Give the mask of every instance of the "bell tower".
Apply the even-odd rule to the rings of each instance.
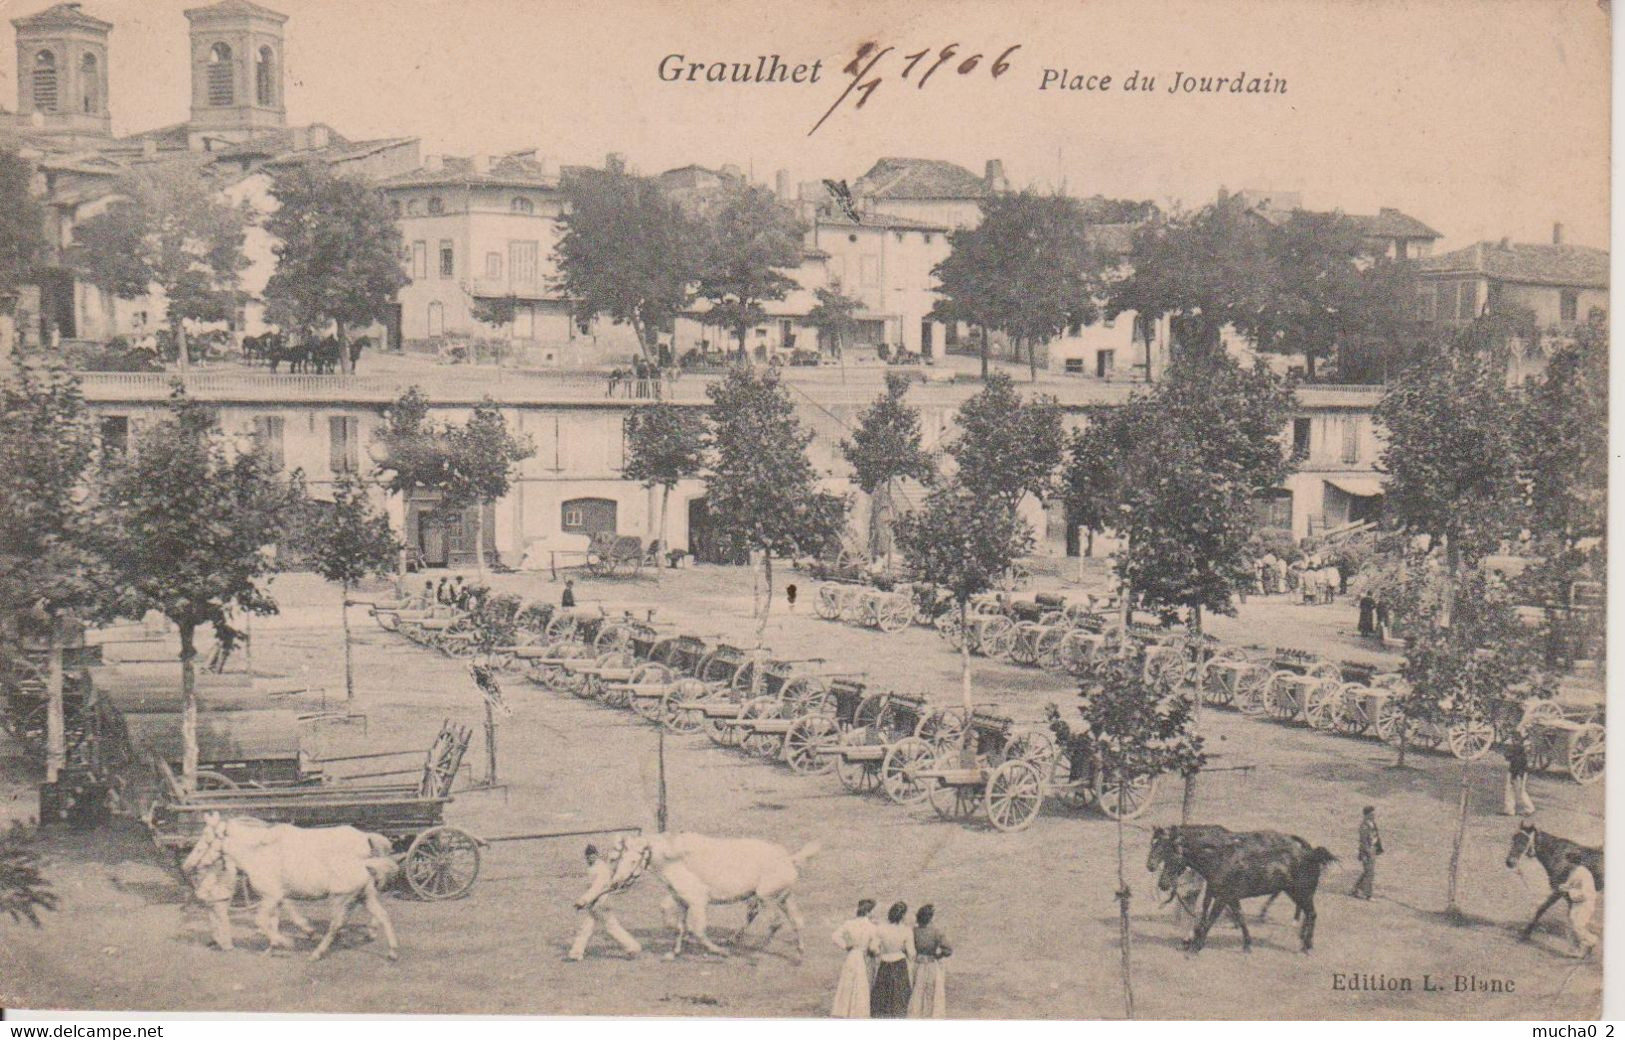
[[[191,118],[189,128],[192,148],[202,149],[204,137],[241,142],[261,133],[285,127],[283,56],[285,15],[245,0],[222,0],[214,5],[184,11],[190,25],[192,76]]]
[[[12,19],[16,38],[19,113],[36,133],[93,141],[110,136],[108,100],[108,37],[113,25],[84,13],[79,2],[63,2],[33,15]]]

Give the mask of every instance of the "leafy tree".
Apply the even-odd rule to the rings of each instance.
[[[1254,497],[1278,487],[1292,469],[1280,437],[1296,403],[1290,391],[1262,365],[1247,370],[1223,355],[1176,359],[1163,382],[1126,404],[1115,435],[1121,454],[1119,503],[1120,529],[1128,541],[1117,566],[1124,583],[1144,605],[1160,611],[1190,610],[1199,628],[1201,610],[1234,614],[1234,597],[1252,581],[1247,547],[1257,525],[1250,503]]]
[[[309,516],[303,532],[307,557],[313,570],[329,581],[341,586],[341,619],[344,638],[346,701],[354,701],[352,656],[348,609],[352,589],[368,576],[387,572],[399,559],[400,545],[390,528],[388,518],[372,506],[365,488],[353,475],[344,474],[333,483],[331,503],[309,502],[307,506]]]
[[[375,435],[374,457],[376,461],[374,476],[390,494],[400,496],[404,502],[416,491],[441,490],[447,479],[449,460],[449,446],[444,429],[431,420],[429,400],[418,387],[413,386],[384,410],[384,424]],[[398,582],[404,589],[405,555],[404,548],[399,561]]]
[[[1106,316],[1111,319],[1128,312],[1147,322],[1173,316],[1178,348],[1185,353],[1212,353],[1220,349],[1222,328],[1267,303],[1272,272],[1268,257],[1268,225],[1248,212],[1240,197],[1229,197],[1194,212],[1174,212],[1143,224],[1135,233],[1130,253],[1122,265],[1127,273],[1111,282],[1107,290]]]
[[[1069,436],[1062,482],[1062,490],[1070,523],[1075,522],[1087,531],[1088,545],[1084,555],[1092,555],[1094,536],[1114,527],[1117,523],[1121,499],[1120,487],[1125,456],[1132,451],[1131,424],[1122,421],[1129,413],[1115,407],[1102,407],[1091,411],[1086,426]]]
[[[748,332],[767,318],[762,303],[781,300],[799,284],[782,270],[800,266],[804,229],[798,218],[767,189],[741,182],[730,182],[705,203],[700,230],[701,256],[695,294],[710,303],[704,317],[706,323],[730,330],[737,339],[740,358],[745,358]]]
[[[667,401],[634,409],[627,417],[625,425],[627,460],[623,473],[625,479],[638,481],[648,488],[660,487],[662,491],[658,538],[662,550],[668,550],[667,519],[670,493],[681,480],[697,476],[704,468],[707,436],[703,414],[697,410],[678,406]]]
[[[655,359],[659,334],[671,332],[676,318],[688,305],[700,270],[699,231],[678,204],[661,192],[656,182],[615,170],[577,170],[564,178],[565,209],[560,221],[563,232],[556,249],[558,286],[571,301],[572,317],[583,322],[604,314],[617,324],[630,324],[646,357]]]
[[[0,294],[11,293],[30,277],[35,265],[50,247],[45,231],[45,210],[33,192],[34,166],[13,149],[0,147]]]
[[[263,293],[272,313],[284,324],[306,331],[336,326],[343,372],[354,373],[348,345],[348,329],[384,320],[400,288],[409,283],[400,263],[402,240],[389,199],[362,179],[334,174],[325,164],[310,161],[277,176],[270,189],[279,206],[266,222],[266,230],[280,241],[274,249],[278,264]]]
[[[48,650],[46,781],[55,782],[65,760],[63,648],[72,619],[92,617],[101,601],[97,580],[101,567],[93,539],[94,512],[82,488],[96,451],[95,433],[76,379],[57,364],[16,358],[0,382],[0,464],[8,478],[0,484],[0,615],[16,628],[11,637],[44,636]]]
[[[1186,611],[1197,647],[1201,646],[1202,611],[1235,614],[1235,596],[1251,584],[1252,560],[1249,544],[1258,527],[1251,500],[1281,484],[1291,469],[1280,435],[1294,407],[1293,396],[1262,364],[1248,371],[1223,354],[1177,356],[1163,381],[1126,404],[1103,435],[1112,446],[1107,458],[1116,458],[1117,529],[1125,541],[1114,565],[1124,590],[1125,617],[1136,601],[1171,621],[1180,610]],[[1187,774],[1183,813],[1187,821],[1195,805],[1196,773]]]
[[[1507,590],[1477,567],[1428,597],[1435,607],[1414,626],[1401,671],[1408,685],[1399,702],[1406,728],[1400,743],[1400,766],[1415,728],[1426,725],[1445,730],[1456,727],[1476,729],[1483,740],[1494,740],[1493,709],[1497,701],[1519,694],[1550,696],[1550,681],[1537,672],[1539,653],[1531,632],[1518,619]],[[1471,761],[1461,759],[1457,819],[1449,865],[1446,912],[1459,916],[1458,885],[1461,854],[1465,838],[1471,790]],[[1428,571],[1412,571],[1413,581],[1429,582]],[[1452,599],[1445,611],[1442,596]]]
[[[514,322],[517,311],[517,298],[512,295],[502,297],[476,298],[471,308],[471,315],[473,319],[495,330],[499,331]]]
[[[859,324],[854,314],[863,307],[861,301],[842,294],[838,284],[832,288],[819,288],[814,291],[818,303],[807,313],[806,323],[819,330],[822,338],[826,338],[832,343],[837,356],[842,354],[847,338],[856,334]]]
[[[484,507],[505,496],[510,490],[514,465],[535,455],[534,445],[528,436],[516,436],[509,431],[500,409],[488,398],[474,408],[470,419],[462,426],[451,426],[445,432],[447,463],[442,486],[442,507],[453,510],[476,506],[476,560],[479,576],[485,577],[484,533],[485,529]]]
[[[188,366],[189,356],[184,323],[234,321],[241,298],[240,275],[249,263],[242,250],[251,217],[247,206],[231,206],[217,197],[215,184],[187,163],[142,167],[119,182],[118,198],[102,213],[77,226],[70,260],[89,281],[123,299],[139,299],[158,287],[166,298],[166,319],[182,370]]]
[[[1052,489],[1053,477],[1062,460],[1066,440],[1057,401],[1048,395],[1024,401],[1007,374],[993,373],[980,392],[964,401],[956,415],[961,434],[946,448],[958,465],[958,480],[968,491],[997,500],[1013,510],[1027,494],[1045,498]]]
[[[843,498],[818,490],[819,477],[805,451],[813,436],[795,417],[794,406],[775,373],[738,364],[723,379],[709,385],[712,461],[706,478],[708,511],[729,549],[761,552],[766,599],[758,614],[758,641],[764,635],[773,599],[772,556],[822,555],[838,541],[845,524],[848,504]]]
[[[1176,213],[1148,221],[1137,233],[1122,276],[1108,289],[1106,312],[1110,318],[1129,311],[1146,320],[1172,315],[1176,344],[1184,352],[1210,353],[1220,348],[1222,331],[1228,324],[1261,351],[1304,355],[1308,379],[1315,380],[1317,361],[1349,349],[1365,370],[1394,368],[1418,337],[1414,319],[1414,285],[1407,266],[1376,257],[1357,223],[1339,213],[1293,212],[1284,219],[1272,219],[1250,208],[1241,196],[1225,196],[1195,212]]]
[[[1410,370],[1388,390],[1374,414],[1386,437],[1378,468],[1386,474],[1384,509],[1386,519],[1404,532],[1427,537],[1430,546],[1443,546],[1452,576],[1463,562],[1470,564],[1497,550],[1503,541],[1516,535],[1521,525],[1522,490],[1518,458],[1519,408],[1516,393],[1507,387],[1503,368],[1484,355],[1456,349]]]
[[[842,440],[841,449],[848,463],[852,466],[855,482],[870,498],[869,535],[869,555],[873,560],[890,551],[882,519],[890,513],[895,482],[908,477],[927,484],[935,478],[935,468],[930,457],[922,448],[919,412],[904,401],[910,382],[905,374],[887,372],[885,392],[861,412],[851,440]]]
[[[964,704],[968,712],[973,706],[968,611],[971,597],[991,589],[1019,558],[1031,552],[1033,541],[1031,528],[1005,499],[990,498],[956,479],[932,489],[922,509],[902,514],[894,524],[894,538],[918,581],[948,589],[957,607],[961,649],[961,682]]]
[[[170,400],[168,417],[148,427],[137,450],[110,463],[100,493],[102,507],[98,531],[102,555],[110,564],[114,608],[121,616],[138,617],[156,609],[179,629],[182,695],[183,778],[188,789],[194,788],[198,766],[195,632],[202,624],[223,632],[233,611],[265,615],[278,609],[264,585],[277,566],[268,548],[276,544],[302,502],[298,482],[278,480],[257,452],[229,453],[211,408],[189,399],[178,384]]]
[[[1332,357],[1341,343],[1387,344],[1415,339],[1415,288],[1407,266],[1393,261],[1372,259],[1370,246],[1360,227],[1341,213],[1320,213],[1298,210],[1266,232],[1268,291],[1259,303],[1239,308],[1235,327],[1262,351],[1304,355],[1307,379],[1315,381],[1317,359]]]
[[[1026,191],[991,195],[980,203],[981,219],[976,225],[949,233],[950,253],[932,272],[939,282],[941,299],[932,316],[944,321],[962,320],[1007,333],[1018,345],[1027,344],[1030,373],[1036,379],[1036,344],[1046,343],[1075,325],[1094,323],[1100,312],[1095,299],[1102,287],[1106,261],[1089,242],[1084,204],[1072,197]],[[984,379],[986,374],[984,335]]]
[[[16,924],[26,919],[36,928],[42,927],[38,911],[57,909],[58,901],[51,885],[39,868],[40,858],[33,846],[35,830],[14,820],[5,831],[0,833],[0,909]]]
[[[1538,560],[1519,580],[1533,601],[1547,605],[1548,666],[1576,653],[1570,642],[1577,635],[1593,647],[1604,647],[1602,612],[1593,612],[1591,624],[1577,634],[1559,631],[1568,608],[1572,607],[1572,585],[1577,579],[1600,579],[1606,572],[1608,461],[1608,333],[1600,321],[1580,328],[1574,341],[1563,345],[1548,359],[1543,375],[1527,388],[1519,429],[1519,453],[1527,489],[1529,544],[1525,550]],[[1597,652],[1588,647],[1578,651],[1582,656]]]
[[[1142,654],[1135,656],[1110,656],[1093,661],[1083,678],[1078,711],[1082,719],[1081,729],[1073,730],[1054,703],[1046,707],[1049,722],[1064,753],[1086,760],[1094,774],[1104,779],[1154,777],[1169,773],[1195,775],[1206,762],[1202,739],[1196,732],[1193,695],[1147,679]],[[1120,781],[1116,786],[1116,820],[1121,972],[1127,1018],[1135,1017],[1130,950],[1130,905],[1132,897],[1125,870],[1123,785]],[[1109,796],[1113,786],[1102,782],[1101,788]]]

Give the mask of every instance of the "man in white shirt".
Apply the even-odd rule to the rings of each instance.
[[[1583,865],[1581,855],[1577,852],[1571,852],[1568,858],[1572,866],[1561,888],[1568,900],[1568,919],[1576,949],[1575,958],[1586,958],[1598,942],[1597,936],[1590,931],[1590,922],[1594,913],[1596,902],[1595,880],[1588,868]]]
[[[574,942],[566,957],[566,961],[580,961],[583,957],[588,943],[600,924],[629,956],[637,957],[642,951],[641,944],[623,927],[607,904],[611,893],[608,886],[614,871],[614,861],[600,855],[595,845],[588,844],[585,850],[589,876],[588,887],[576,904],[578,912],[579,928]]]

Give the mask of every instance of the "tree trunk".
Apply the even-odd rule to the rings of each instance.
[[[1185,775],[1181,809],[1181,824],[1190,825],[1196,804],[1199,771],[1193,771]],[[1201,734],[1201,705],[1200,670],[1198,670],[1198,688],[1194,691],[1192,719],[1194,732]],[[1191,626],[1199,654],[1202,646],[1202,612],[1200,606],[1195,606],[1192,611]]]
[[[483,581],[487,577],[486,564],[484,553],[484,537],[485,531],[484,502],[479,500],[476,504],[476,537],[475,552],[478,577]]]
[[[1118,795],[1118,809],[1116,822],[1118,889],[1121,961],[1120,966],[1126,1017],[1131,1020],[1135,1018],[1135,1012],[1132,980],[1130,938],[1130,911],[1131,893],[1126,878],[1125,860],[1123,787],[1119,784]]]
[[[1401,729],[1400,740],[1398,748],[1397,768],[1405,768],[1406,753],[1408,742],[1409,729],[1408,720],[1402,717],[1401,722]]]
[[[757,632],[757,650],[761,649],[764,643],[765,631],[770,613],[773,596],[773,590],[771,560],[771,550],[763,549],[763,575],[764,591]],[[759,664],[755,670],[759,675],[760,669]]]
[[[198,731],[198,711],[195,670],[195,624],[189,621],[178,623],[180,638],[180,653],[183,705],[181,725],[183,750],[182,767],[182,789],[189,793],[195,791],[199,762]]]
[[[1315,363],[1315,354],[1312,348],[1305,348],[1305,368],[1306,382],[1310,383],[1314,383],[1316,370]]]
[[[971,657],[969,645],[968,618],[968,600],[961,600],[959,604],[961,645],[961,681],[963,702],[968,718],[973,711],[971,667]]]
[[[170,325],[172,336],[177,352],[177,362],[178,370],[183,373],[189,371],[189,358],[183,322],[179,320],[173,320]]]
[[[53,616],[48,619],[48,655],[46,739],[46,783],[55,783],[67,763],[66,734],[65,724],[62,625],[59,618]]]
[[[1029,338],[1027,343],[1027,347],[1029,363],[1030,381],[1035,382],[1037,378],[1036,371],[1036,343],[1033,339]]]
[[[487,696],[484,700],[488,786],[495,788],[498,784],[497,745],[496,737],[497,733],[497,724],[491,699]]]
[[[337,321],[336,326],[339,354],[339,369],[342,374],[349,375],[354,375],[354,364],[351,358],[349,349],[347,327],[343,321]]]
[[[669,823],[669,815],[665,759],[664,725],[656,726],[657,734],[657,793],[656,822],[657,832],[666,833]]]
[[[1460,786],[1457,813],[1457,824],[1453,838],[1449,867],[1449,874],[1447,890],[1447,913],[1459,916],[1461,912],[1458,903],[1458,886],[1461,855],[1464,844],[1470,804],[1470,763],[1464,759],[1460,762]]]
[[[346,581],[341,587],[343,598],[341,602],[341,615],[344,649],[345,686],[346,692],[346,703],[351,704],[354,699],[354,693],[351,636],[348,615],[350,584]]]
[[[980,369],[982,382],[987,380],[989,371],[989,346],[987,338],[987,331],[985,326],[978,326],[981,333],[980,342]]]
[[[871,560],[878,560],[885,550],[882,526],[882,516],[889,506],[890,492],[890,482],[888,481],[876,487],[870,498],[870,506],[868,548],[868,554]]]
[[[670,547],[667,540],[669,498],[672,488],[668,485],[663,487],[658,535],[659,549],[655,562],[656,580],[660,580],[663,559],[670,553]]]

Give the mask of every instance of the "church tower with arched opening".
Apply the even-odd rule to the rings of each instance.
[[[113,25],[84,13],[77,2],[58,3],[36,14],[15,19],[19,114],[25,126],[34,133],[60,137],[73,144],[91,144],[110,137],[108,97],[108,37]]]
[[[184,11],[190,25],[192,88],[190,132],[193,137],[238,142],[285,126],[283,58],[285,15],[245,0],[223,0],[215,5]]]

